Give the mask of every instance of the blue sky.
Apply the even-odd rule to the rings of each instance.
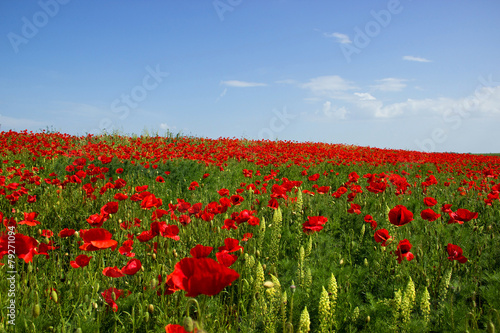
[[[500,2],[494,0],[482,1],[339,1],[233,0],[189,1],[105,1],[51,0],[27,1],[5,0],[0,3],[0,129],[39,131],[46,128],[77,135],[118,131],[123,134],[164,133],[170,132],[212,138],[224,137],[341,143],[386,148],[439,152],[444,151],[484,153],[499,152],[500,132],[500,19]]]

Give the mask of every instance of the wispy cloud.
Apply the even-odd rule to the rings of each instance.
[[[329,33],[324,32],[323,35],[328,38],[335,38],[337,42],[343,44],[347,44],[352,43],[348,35],[337,32]]]
[[[404,79],[394,78],[383,78],[385,79],[377,80],[378,84],[376,85],[371,86],[371,88],[378,91],[391,92],[395,92],[403,90],[406,86],[405,81],[408,81]]]
[[[229,80],[227,81],[221,81],[221,84],[230,87],[236,87],[241,88],[252,87],[267,86],[267,84],[263,83],[249,82],[245,81],[233,80]]]
[[[332,104],[330,101],[326,101],[323,105],[322,109],[322,113],[327,117],[331,118],[342,119],[342,120],[346,119],[346,115],[348,112],[346,108],[344,106],[340,107]]]
[[[361,101],[372,100],[376,100],[376,98],[369,93],[359,93],[357,92],[353,94],[358,97]]]
[[[344,80],[341,76],[333,75],[331,76],[323,76],[310,79],[309,82],[302,85],[302,88],[309,90],[317,95],[324,95],[336,98],[338,98],[339,94],[349,90],[356,89],[356,86],[353,85],[352,82]]]
[[[403,56],[403,60],[419,62],[431,62],[431,60],[425,58],[412,56]]]

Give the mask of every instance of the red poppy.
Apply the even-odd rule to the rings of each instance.
[[[221,228],[222,229],[230,230],[233,229],[235,230],[239,228],[235,225],[236,222],[234,220],[230,219],[225,219],[224,224]]]
[[[327,218],[323,216],[308,216],[308,220],[302,224],[302,229],[304,233],[309,234],[319,231],[323,229],[323,225],[327,222]]]
[[[140,260],[138,259],[131,259],[120,271],[125,274],[129,275],[133,275],[135,274],[141,269],[142,265]]]
[[[224,250],[225,251],[217,252],[216,255],[217,261],[227,267],[229,267],[233,264],[235,263],[238,258],[238,256],[233,254],[231,254]]]
[[[165,328],[166,333],[190,333],[186,331],[183,326],[176,324],[168,324]],[[196,327],[193,332],[197,332],[198,331]]]
[[[361,206],[359,204],[351,203],[350,208],[346,211],[351,214],[353,213],[360,214],[361,212]]]
[[[364,220],[366,223],[370,223],[373,230],[375,230],[377,227],[377,223],[373,218],[371,215],[367,214],[366,216],[365,214]]]
[[[160,183],[164,183],[165,181],[163,177],[161,176],[157,176],[156,178],[156,182]]]
[[[191,221],[191,219],[189,215],[183,215],[179,216],[179,223],[184,226],[188,225]]]
[[[144,185],[140,186],[136,186],[135,188],[136,192],[140,192],[144,191],[148,189],[148,185]]]
[[[434,212],[435,211],[430,208],[427,208],[421,212],[421,215],[422,219],[427,220],[431,222],[437,220],[441,215]]]
[[[128,199],[128,195],[127,195],[123,193],[117,193],[114,195],[114,199],[121,201]]]
[[[251,233],[245,233],[243,236],[242,240],[240,241],[245,242],[247,241],[253,237],[253,234]]]
[[[376,231],[374,235],[374,238],[377,243],[381,243],[381,246],[387,246],[386,242],[391,238],[391,237],[386,229],[380,229]]]
[[[429,207],[431,207],[437,204],[437,200],[431,197],[428,197],[424,198],[424,204]]]
[[[223,188],[218,191],[216,192],[221,196],[228,196],[229,194],[229,190],[225,188]]]
[[[274,208],[272,209],[277,209],[279,207],[279,203],[276,198],[271,198],[268,202],[268,203],[267,207]]]
[[[389,220],[391,224],[398,226],[402,226],[412,221],[413,219],[413,213],[407,209],[404,205],[398,205],[389,211]]]
[[[459,261],[460,263],[464,263],[468,261],[468,259],[467,258],[463,256],[463,251],[461,247],[460,246],[449,243],[447,246],[447,251],[449,256],[448,258],[450,261],[455,260]]]
[[[401,263],[403,259],[408,259],[406,260],[411,261],[414,257],[414,256],[410,251],[411,247],[412,249],[412,244],[410,243],[408,239],[405,239],[400,241],[397,247],[397,249],[395,253],[397,257],[398,263]]]
[[[25,224],[29,226],[34,226],[38,224],[40,224],[40,222],[34,219],[38,216],[38,214],[37,212],[33,212],[27,213],[25,211],[24,216],[24,220],[20,221],[19,224]]]
[[[190,253],[192,257],[197,258],[203,258],[208,257],[211,252],[213,249],[213,247],[208,246],[204,246],[200,244],[198,244],[190,250]]]
[[[98,214],[94,214],[85,220],[93,227],[97,227],[98,228],[102,226],[104,222],[108,219],[108,215]]]
[[[81,230],[81,236],[85,243],[79,247],[81,250],[88,251],[94,251],[102,249],[110,248],[114,251],[117,245],[117,241],[112,239],[112,234],[108,230],[100,228],[96,228],[88,230]]]
[[[75,234],[75,230],[73,229],[64,228],[64,229],[59,232],[58,235],[61,238],[69,237]]]
[[[245,199],[241,196],[239,195],[232,195],[230,198],[232,205],[240,205],[244,200]]]
[[[118,249],[119,253],[128,257],[135,257],[135,253],[132,253],[132,248],[133,250],[132,244],[133,246],[133,240],[129,239],[129,240],[124,241],[121,247]],[[133,238],[133,235],[132,236]]]
[[[121,272],[122,271],[115,266],[113,267],[108,267],[104,268],[103,272],[102,272],[104,276],[115,278],[122,277],[125,275]]]
[[[70,265],[74,268],[78,268],[87,266],[88,265],[90,260],[92,257],[91,255],[90,257],[84,254],[77,256],[74,261],[70,261]]]
[[[317,174],[314,174],[308,177],[308,180],[311,181],[316,181],[318,180],[320,176],[319,173],[315,173]]]
[[[0,237],[0,260],[6,254],[11,254],[14,247],[14,252],[18,257],[26,262],[31,262],[34,255],[40,254],[37,250],[38,241],[31,237],[21,234],[17,233],[13,236],[15,237],[14,244],[8,239],[12,237],[5,234]]]
[[[123,290],[111,287],[103,292],[101,294],[104,300],[108,305],[112,307],[112,308],[115,313],[118,309],[118,306],[116,302],[114,302],[124,294]],[[131,294],[130,290],[125,296],[125,297]]]
[[[108,203],[104,205],[101,209],[101,214],[104,215],[109,215],[114,214],[117,212],[119,204],[118,202],[108,202]]]
[[[174,271],[171,275],[172,281],[177,288],[187,291],[186,296],[191,297],[195,297],[201,294],[212,296],[216,295],[235,280],[239,278],[239,274],[235,271],[221,264],[210,258],[184,258],[175,265]]]
[[[190,191],[194,190],[199,187],[199,186],[198,182],[194,181],[192,182],[191,182],[189,187],[188,190],[192,190]]]
[[[331,187],[329,186],[321,186],[317,188],[317,192],[320,194],[325,194],[329,192]]]
[[[478,213],[476,212],[471,212],[467,209],[458,208],[455,212],[453,212],[449,213],[450,219],[448,223],[450,224],[453,223],[457,223],[462,224],[478,217]]]
[[[237,239],[231,238],[227,238],[224,240],[225,246],[219,247],[218,246],[218,251],[221,251],[225,250],[229,252],[234,252],[244,248],[243,247],[239,245],[239,240]]]

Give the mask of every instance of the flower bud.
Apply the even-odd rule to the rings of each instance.
[[[183,325],[184,329],[188,332],[192,332],[194,329],[194,323],[191,317],[188,316],[183,319]]]

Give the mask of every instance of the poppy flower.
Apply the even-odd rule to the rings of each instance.
[[[191,181],[189,188],[187,189],[192,191],[199,187],[199,186],[198,182],[194,181],[192,183]]]
[[[407,224],[413,220],[413,213],[407,209],[404,205],[398,205],[389,211],[389,220],[391,224],[398,226],[402,226],[406,224]]]
[[[231,238],[227,238],[224,240],[225,246],[219,247],[218,246],[218,251],[221,251],[225,250],[229,252],[234,252],[244,248],[243,247],[239,245],[239,240],[237,239]]]
[[[318,180],[320,176],[319,173],[315,173],[317,174],[314,174],[308,177],[308,180],[311,181],[316,181]]]
[[[448,258],[450,261],[455,260],[459,261],[460,263],[464,263],[468,261],[468,259],[467,258],[463,256],[463,251],[461,247],[460,246],[449,243],[447,246],[447,251],[449,256]]]
[[[58,234],[59,237],[62,238],[69,237],[76,233],[74,229],[63,228]]]
[[[471,212],[467,209],[458,208],[455,212],[448,213],[450,217],[448,224],[455,223],[464,224],[462,223],[467,222],[478,217],[478,213],[476,212]]]
[[[40,224],[40,222],[34,219],[39,215],[37,212],[33,212],[27,213],[25,211],[24,216],[24,220],[20,221],[19,224],[25,224],[29,226],[34,226],[38,224]]]
[[[361,212],[361,206],[359,204],[351,203],[350,207],[347,211],[348,213],[353,214],[353,213],[360,214]]]
[[[397,249],[395,253],[397,257],[398,263],[401,263],[403,259],[407,259],[409,261],[413,260],[414,256],[410,251],[411,247],[412,249],[412,244],[410,243],[408,239],[405,239],[400,241],[397,247]]]
[[[98,228],[102,226],[104,222],[108,219],[108,217],[107,215],[99,214],[94,214],[85,220],[93,227],[97,227]]]
[[[381,247],[382,245],[384,247],[388,245],[386,243],[391,237],[386,229],[380,229],[376,231],[374,235],[374,238],[377,243],[381,243]]]
[[[364,220],[366,223],[370,223],[373,230],[375,230],[377,226],[377,222],[375,221],[371,215],[367,214],[366,216],[365,214]]]
[[[185,226],[189,224],[191,221],[191,219],[189,215],[181,215],[180,217],[179,215],[179,220],[178,220],[181,225]]]
[[[317,188],[317,192],[320,194],[325,194],[329,192],[331,187],[329,186],[321,186]]]
[[[129,275],[133,275],[135,274],[141,269],[142,265],[140,260],[138,259],[131,259],[120,271],[125,274]]]
[[[253,233],[245,233],[243,236],[242,240],[240,241],[245,242],[247,241],[253,237]]]
[[[307,221],[303,223],[302,228],[303,232],[307,234],[310,234],[319,231],[323,229],[323,225],[327,222],[327,218],[323,216],[308,216],[308,220]]]
[[[164,286],[161,286],[162,284],[163,279],[161,275],[162,274],[158,275],[158,285],[154,288],[159,287],[156,295],[161,296],[163,290],[163,295],[170,295],[180,289],[173,284],[171,275],[168,275],[165,282]]]
[[[127,195],[123,193],[117,193],[114,195],[114,199],[121,201],[128,199],[128,195]]]
[[[14,244],[12,244],[11,237],[6,234],[0,237],[0,260],[6,254],[12,254],[12,248],[14,248],[14,252],[18,257],[18,258],[22,259],[27,263],[32,261],[34,255],[39,254],[37,249],[38,241],[31,237],[21,234],[17,233],[13,236],[15,237]]]
[[[168,324],[165,328],[166,333],[190,333],[186,331],[183,326],[176,324]],[[197,330],[195,327],[194,332],[197,332]]]
[[[427,220],[431,222],[437,220],[441,215],[434,212],[435,211],[430,208],[427,208],[421,212],[421,215],[422,219]]]
[[[173,284],[180,289],[185,290],[187,297],[195,297],[201,294],[212,296],[216,295],[241,276],[236,271],[225,266],[210,258],[184,258],[177,263],[171,276]]]
[[[223,188],[218,191],[217,192],[219,195],[225,197],[223,196],[228,196],[229,194],[229,190],[225,188]]]
[[[117,241],[112,239],[112,234],[108,230],[100,228],[95,228],[88,230],[82,230],[81,235],[82,239],[84,240],[84,244],[79,247],[81,250],[88,251],[94,251],[102,249],[110,248],[114,251],[117,245]]]
[[[107,267],[103,269],[103,275],[114,278],[122,277],[125,275],[121,272],[122,271],[115,266],[113,267]]]
[[[125,294],[122,290],[112,287],[109,288],[103,292],[101,294],[104,300],[113,310],[115,313],[118,309],[118,306],[115,300],[118,300],[121,296]],[[125,297],[131,294],[130,290],[126,293]]]
[[[174,239],[174,240],[178,241],[180,238],[178,235],[179,231],[179,227],[176,225],[169,225],[165,223],[160,227],[160,234],[162,237]]]
[[[136,253],[132,253],[132,248],[133,250],[132,244],[133,246],[133,240],[129,240],[131,239],[124,241],[121,247],[118,249],[119,253],[128,257],[134,257]],[[133,238],[133,235],[132,236]]]
[[[424,204],[429,207],[431,207],[437,204],[437,200],[431,197],[428,197],[424,198]]]
[[[112,201],[114,202],[109,202],[102,207],[101,210],[101,214],[106,216],[107,215],[115,214],[117,211],[120,203]]]
[[[70,265],[74,268],[78,268],[87,266],[89,263],[92,256],[90,256],[90,257],[84,254],[77,256],[74,261],[70,261]]]
[[[224,224],[221,228],[222,229],[230,230],[233,229],[235,230],[239,228],[235,225],[236,222],[234,220],[230,219],[225,219]]]
[[[217,261],[227,267],[229,267],[233,264],[235,263],[238,258],[238,256],[233,254],[231,254],[227,251],[220,251],[222,252],[217,252],[216,255]]]
[[[244,200],[245,199],[241,196],[239,195],[232,195],[230,198],[232,205],[240,205]]]
[[[190,250],[190,253],[192,257],[197,258],[203,258],[208,257],[211,252],[213,249],[213,247],[208,246],[204,246],[200,244],[198,244]]]
[[[155,182],[161,183],[165,183],[165,181],[163,177],[161,176],[157,176],[155,180],[157,181]]]
[[[279,207],[279,203],[276,198],[271,198],[268,202],[268,203],[267,207],[274,208],[272,209],[277,209]]]

